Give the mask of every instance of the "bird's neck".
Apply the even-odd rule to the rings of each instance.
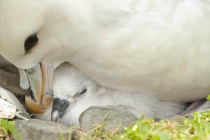
[[[92,39],[90,35],[92,28],[91,26],[90,28],[90,21],[92,22],[88,2],[84,0],[61,0],[63,1],[55,0],[48,0],[50,1],[45,1],[44,5],[46,5],[45,10],[46,14],[45,19],[45,23],[48,27],[46,28],[50,28],[50,32],[55,34],[53,36],[55,40],[53,45],[57,48],[55,49],[50,49],[53,51],[57,50],[55,51],[57,52],[50,52],[46,55],[49,55],[51,60],[57,60],[62,61],[66,60],[65,56],[67,56],[67,58],[71,60],[75,55],[78,55],[78,51],[82,50],[86,45],[87,44],[91,44],[86,42],[87,40],[91,41]],[[63,58],[57,58],[61,56],[56,54],[63,54]],[[53,56],[50,54],[54,54]],[[45,57],[48,58],[48,56]]]

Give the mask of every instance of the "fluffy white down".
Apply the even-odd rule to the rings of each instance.
[[[97,85],[77,69],[69,64],[68,63],[64,63],[55,70],[54,89],[53,87],[55,97],[60,97],[58,98],[66,99],[70,102],[70,106],[67,110],[64,116],[60,121],[60,123],[71,125],[79,125],[79,117],[81,113],[91,106],[106,106],[110,105],[114,106],[121,105],[127,106],[135,108],[139,112],[135,115],[138,117],[141,115],[145,115],[146,117],[150,117],[158,119],[165,117],[170,117],[179,114],[184,108],[184,104],[167,101],[162,101],[155,98],[148,94],[138,93],[134,92],[130,92],[119,90],[110,89],[101,87]],[[46,120],[50,120],[51,116],[51,108],[44,113],[35,117]],[[87,88],[87,92],[83,95],[74,101],[73,102],[72,96],[82,91],[85,88]]]
[[[0,0],[0,54],[19,68],[29,68],[41,61],[47,64],[68,61],[101,86],[114,88],[122,90],[135,91],[139,93],[150,93],[160,99],[178,101],[192,101],[204,98],[209,94],[210,90],[210,54],[209,56],[210,48],[210,0],[120,0],[81,0]],[[39,39],[38,43],[27,55],[24,50],[24,42],[29,35],[36,33]]]

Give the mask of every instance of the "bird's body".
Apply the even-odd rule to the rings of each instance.
[[[159,100],[148,94],[118,90],[101,87],[99,86],[86,76],[77,69],[67,63],[64,63],[55,70],[55,75],[53,88],[54,92],[54,98],[58,98],[67,100],[69,102],[69,106],[63,116],[59,122],[69,125],[79,125],[79,117],[84,111],[90,107],[95,106],[116,106],[120,105],[134,108],[133,109],[132,112],[138,119],[142,115],[156,119],[160,119],[166,117],[171,117],[180,113],[184,110],[186,105],[181,103],[166,101]],[[40,115],[36,115],[36,118],[47,120],[51,120],[51,114],[52,108],[49,108],[45,113]]]
[[[40,62],[46,65],[55,64],[67,61],[76,67],[101,86],[123,90],[154,95],[157,99],[176,101],[194,101],[205,97],[209,94],[210,88],[210,64],[210,46],[210,0],[162,0],[158,1],[154,0],[94,0],[90,1],[82,0],[47,0],[43,1],[39,0],[0,0],[0,51],[1,55],[18,67],[26,69],[33,67]],[[28,48],[24,45],[32,35],[39,40],[32,41]]]

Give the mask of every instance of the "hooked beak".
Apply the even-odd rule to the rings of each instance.
[[[20,78],[20,85],[22,89],[28,90],[28,94],[25,97],[25,101],[26,105],[31,112],[36,113],[38,114],[43,113],[51,106],[51,103],[53,99],[53,94],[52,90],[53,84],[53,66],[45,66],[44,64],[40,63],[39,64],[32,68],[26,70],[20,69],[19,68]]]
[[[69,106],[69,102],[67,100],[58,98],[54,98],[53,102],[53,106],[51,114],[51,121],[58,122],[59,122],[59,121],[64,115],[66,111]]]

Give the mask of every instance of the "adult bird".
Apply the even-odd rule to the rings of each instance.
[[[21,86],[26,89],[30,87],[33,93],[29,92],[30,96],[26,99],[26,103],[31,110],[35,112],[43,112],[49,107],[52,100],[52,81],[53,69],[62,62],[67,61],[76,67],[99,85],[106,87],[115,88],[120,90],[135,91],[146,94],[150,93],[158,99],[183,102],[195,101],[204,98],[209,94],[210,88],[210,64],[209,66],[210,58],[210,38],[210,0],[136,0],[94,0],[90,1],[82,0],[20,0],[0,0],[0,54],[9,61],[22,70],[20,71],[22,79]]]
[[[113,89],[107,88],[102,87],[98,85],[77,69],[68,63],[64,63],[57,67],[55,71],[53,89],[54,93],[54,97],[53,104],[45,113],[41,114],[36,114],[35,118],[46,120],[50,120],[62,123],[68,125],[80,125],[79,119],[81,114],[90,107],[97,106],[97,107],[114,106],[123,106],[130,107],[130,112],[138,119],[142,114],[146,117],[151,117],[155,119],[160,119],[166,117],[171,117],[180,114],[186,108],[186,104],[182,103],[179,103],[171,101],[163,101],[156,98],[151,95],[139,92],[131,92]],[[95,115],[99,113],[96,112]],[[118,119],[114,121],[119,121]]]

